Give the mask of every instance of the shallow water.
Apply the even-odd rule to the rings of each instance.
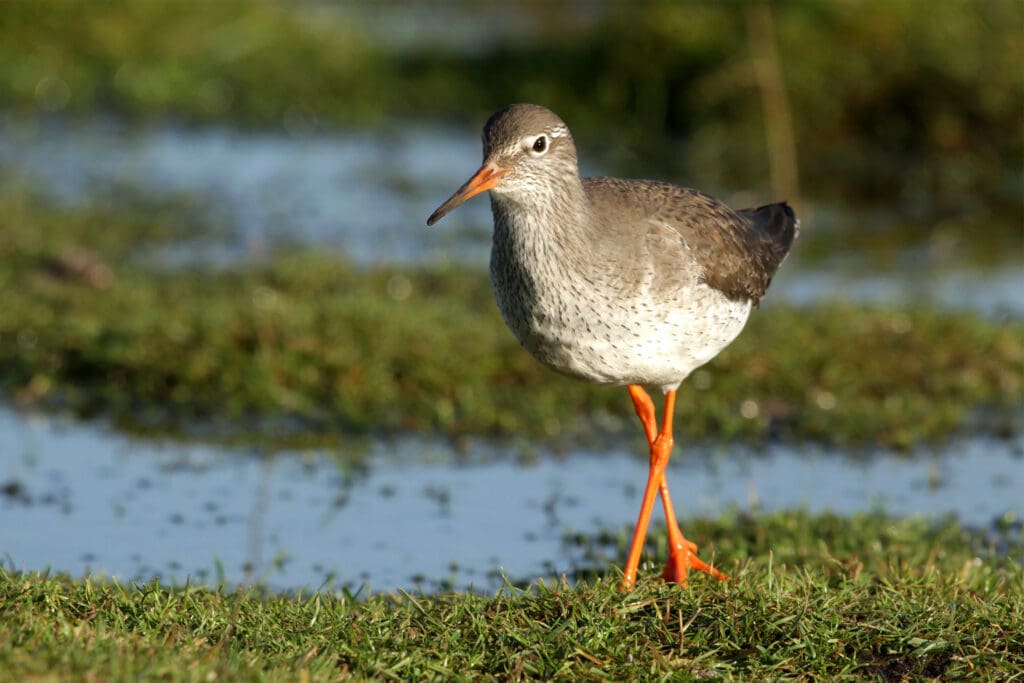
[[[479,138],[475,130],[409,124],[321,135],[306,131],[253,133],[215,127],[189,128],[161,125],[136,130],[111,121],[74,122],[9,120],[0,127],[0,165],[29,178],[53,197],[73,203],[110,193],[119,183],[157,194],[185,194],[199,198],[229,218],[229,237],[222,243],[172,249],[168,257],[176,262],[225,263],[259,253],[280,242],[322,245],[357,263],[414,263],[456,261],[484,267],[488,260],[491,218],[486,199],[471,201],[433,228],[425,227],[426,216],[474,171],[480,162]],[[948,258],[937,265],[926,259],[901,259],[887,267],[839,255],[822,266],[801,269],[798,253],[776,276],[768,301],[812,302],[837,298],[895,305],[930,304],[970,309],[989,314],[1024,315],[1024,251],[994,270],[951,266]],[[600,174],[604,169],[584,166],[584,174]]]
[[[0,135],[0,164],[23,174],[40,185],[51,196],[70,203],[83,202],[119,183],[158,193],[195,195],[227,210],[234,222],[232,241],[212,257],[237,258],[256,248],[282,239],[330,245],[357,262],[414,262],[444,258],[445,240],[435,231],[428,231],[425,224],[431,202],[458,186],[453,177],[462,169],[467,176],[479,165],[479,143],[475,136],[439,128],[426,131],[412,126],[377,132],[353,131],[343,135],[319,136],[243,132],[217,127],[192,129],[164,126],[140,129],[127,128],[111,121],[63,125],[55,122],[9,122]],[[461,218],[482,226],[489,217],[487,202],[476,202]],[[459,245],[469,258],[487,253],[483,240],[474,254],[471,241]],[[196,251],[188,256],[197,261],[211,256]]]
[[[514,451],[476,442],[468,463],[447,445],[411,438],[371,445],[365,471],[346,472],[327,454],[283,454],[266,459],[250,452],[132,440],[96,426],[0,411],[0,557],[6,567],[28,570],[52,569],[77,575],[90,572],[124,579],[239,583],[255,579],[274,589],[328,586],[387,590],[447,585],[491,590],[500,585],[500,571],[519,580],[571,571],[575,560],[565,535],[625,529],[634,521],[646,471],[643,458],[623,444],[602,452],[573,451],[562,457],[544,453],[527,465],[517,460]],[[1012,441],[977,438],[960,440],[911,458],[881,451],[854,457],[808,448],[773,446],[759,453],[741,447],[683,448],[668,468],[681,518],[716,514],[730,508],[773,510],[797,506],[846,513],[879,509],[895,515],[954,515],[967,524],[985,526],[1004,513],[1024,514],[1020,491],[1024,483],[1024,436]],[[697,494],[686,500],[683,486]]]

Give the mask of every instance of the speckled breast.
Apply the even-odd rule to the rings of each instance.
[[[491,279],[496,299],[505,321],[519,342],[533,357],[553,370],[594,383],[615,385],[634,384],[674,388],[694,370],[710,360],[740,333],[750,312],[751,303],[731,301],[705,285],[696,282],[680,286],[670,299],[653,300],[643,287],[615,287],[615,278],[603,279],[598,275],[584,276],[565,267],[564,262],[540,247],[530,258],[522,258],[512,250],[495,248],[491,260]]]

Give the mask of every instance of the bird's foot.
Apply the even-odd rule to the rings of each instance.
[[[671,583],[687,584],[689,570],[695,570],[705,573],[719,580],[725,580],[729,577],[697,557],[697,544],[684,538],[670,550],[670,556],[662,575],[664,581]]]

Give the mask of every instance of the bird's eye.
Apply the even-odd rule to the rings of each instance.
[[[539,136],[534,142],[532,148],[534,152],[540,153],[544,152],[547,147],[547,141],[545,136]]]

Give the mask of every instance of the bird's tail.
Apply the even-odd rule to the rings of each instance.
[[[793,243],[799,234],[799,222],[793,209],[785,202],[780,202],[749,209],[744,209],[737,212],[748,218],[763,238],[770,244],[772,253],[775,258],[775,268],[782,261],[791,248]]]

